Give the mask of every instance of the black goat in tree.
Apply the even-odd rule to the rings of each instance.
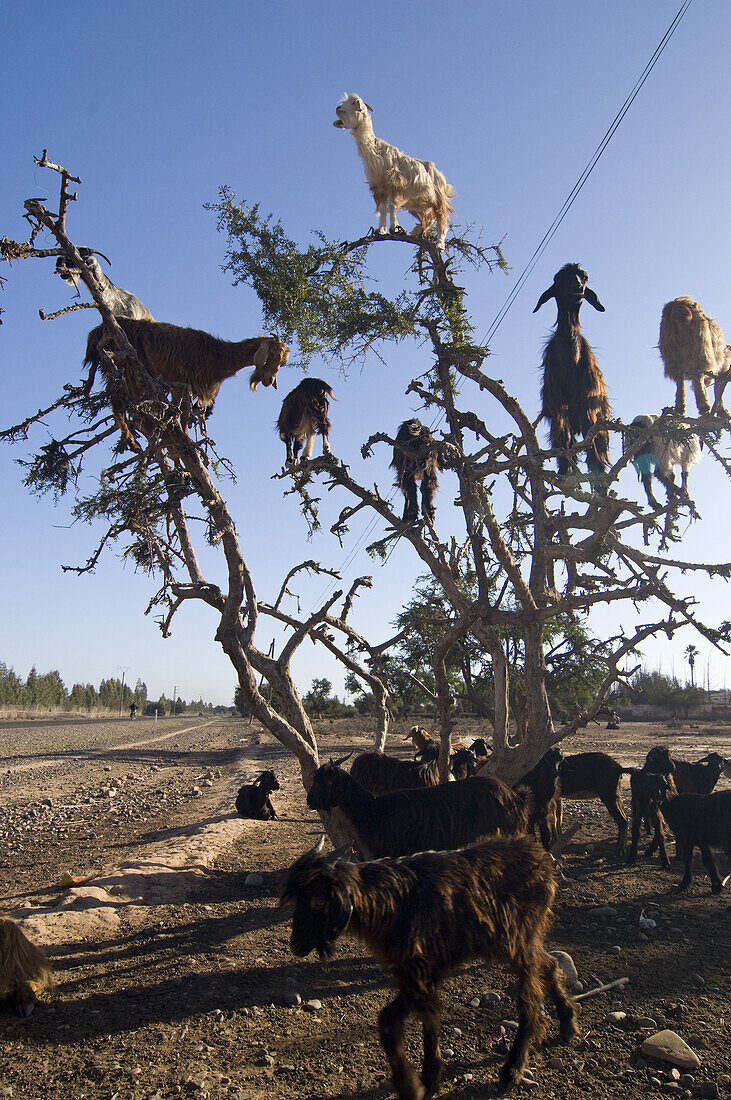
[[[545,347],[543,357],[542,418],[549,422],[551,447],[555,449],[568,449],[574,445],[577,436],[586,437],[598,421],[610,418],[610,408],[604,379],[591,347],[581,332],[578,312],[584,299],[600,312],[604,312],[604,307],[588,284],[588,274],[577,263],[569,263],[557,272],[551,285],[541,296],[535,308],[534,313],[552,297],[556,300],[558,311],[556,327]],[[600,484],[609,465],[609,441],[607,431],[599,430],[593,437],[587,451],[587,464],[590,475],[600,475],[597,479]],[[568,456],[559,456],[558,469],[561,475],[576,471],[576,466]]]
[[[429,429],[415,417],[402,423],[397,433],[391,466],[396,472],[395,484],[403,493],[405,500],[403,522],[412,523],[418,521],[419,511],[416,482],[421,481],[421,511],[424,519],[434,520],[435,510],[433,501],[438,485],[438,471],[442,469],[437,442]]]

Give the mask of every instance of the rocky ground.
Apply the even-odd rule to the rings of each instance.
[[[360,949],[344,941],[331,963],[291,957],[287,916],[276,907],[281,871],[322,833],[316,815],[307,810],[296,765],[273,740],[242,721],[187,718],[159,722],[1,723],[0,733],[0,910],[19,919],[32,938],[46,945],[59,984],[55,998],[45,998],[27,1020],[0,1006],[0,1098],[79,1100],[163,1100],[177,1096],[239,1100],[348,1097],[384,1098],[393,1094],[376,1031],[376,1015],[389,994],[387,978]],[[627,976],[624,988],[582,1003],[580,1036],[569,1048],[546,1046],[531,1056],[531,1079],[521,1088],[538,1096],[638,1098],[667,1093],[711,1099],[731,1094],[731,1054],[728,1041],[730,939],[728,896],[712,897],[700,863],[688,894],[676,894],[680,873],[641,858],[632,869],[613,860],[614,829],[600,804],[573,802],[566,805],[565,824],[580,816],[583,824],[562,859],[563,878],[550,947],[571,954],[584,990]],[[500,1064],[514,1009],[509,973],[476,965],[464,969],[445,986],[443,1036],[447,1068],[440,1095],[451,1099],[484,1095]],[[617,734],[592,726],[570,748],[610,751],[625,763],[639,763],[652,743],[667,743],[683,758],[696,759],[711,749],[729,752],[728,728],[625,725]],[[283,784],[273,798],[281,819],[270,823],[244,822],[231,813],[236,789],[266,767],[273,767]],[[664,1028],[674,1031],[693,1049],[699,1063],[688,1070],[641,1054],[642,1042]],[[361,722],[319,723],[322,758],[371,744]],[[63,874],[94,876],[81,885],[62,887]]]

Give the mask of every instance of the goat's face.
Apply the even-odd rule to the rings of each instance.
[[[669,775],[673,773],[674,767],[669,750],[664,746],[655,746],[649,750],[646,757],[644,768],[647,772]]]
[[[266,387],[278,388],[276,378],[279,367],[284,365],[289,360],[290,348],[276,337],[263,338],[253,357],[254,369],[249,379],[250,390],[255,391],[259,381]]]
[[[476,738],[469,747],[478,757],[489,756],[490,750],[484,738]]]
[[[728,762],[726,759],[716,752],[710,752],[698,763],[705,763],[709,765],[713,771],[717,771],[719,776],[720,776]]]
[[[288,872],[280,901],[280,907],[293,906],[292,930],[290,938],[290,946],[294,956],[303,957],[316,950],[321,959],[329,959],[333,954],[335,942],[347,927],[352,913],[352,903],[349,895],[343,884],[339,882],[333,866],[343,853],[344,848],[325,857],[321,855],[324,844],[324,836],[317,846],[298,858]]]
[[[280,790],[280,785],[274,773],[270,769],[262,772],[257,781],[256,781],[260,788],[270,793],[274,791]]]
[[[650,772],[645,777],[645,790],[656,806],[661,807],[670,791],[674,790],[674,786],[668,776],[660,773]]]
[[[544,291],[533,311],[534,313],[551,298],[555,298],[558,304],[578,310],[581,303],[585,300],[600,312],[606,311],[594,291],[588,287],[588,274],[578,263],[568,263],[555,274],[552,285]]]
[[[337,803],[337,793],[340,786],[343,773],[339,766],[332,764],[326,764],[319,767],[316,772],[307,796],[307,804],[310,809],[319,811],[332,809]]]
[[[560,765],[563,759],[563,754],[559,747],[553,747],[544,754],[543,760],[545,761],[548,768],[553,771],[557,777]]]
[[[450,762],[450,767],[455,780],[463,779],[476,774],[477,768],[477,758],[474,752],[469,748],[460,748],[452,756]]]
[[[356,94],[351,94],[344,97],[338,104],[335,111],[337,117],[333,124],[336,128],[352,129],[368,119],[368,112],[373,110]]]

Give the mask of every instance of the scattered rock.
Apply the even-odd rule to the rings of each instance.
[[[244,886],[261,886],[263,883],[263,876],[259,873],[251,872],[246,875],[244,882]]]
[[[606,1016],[606,1021],[616,1025],[627,1019],[627,1012],[620,1010],[609,1012]]]
[[[298,1007],[302,1002],[301,995],[297,992],[292,992],[290,993],[286,993],[283,998],[283,1003],[289,1007]]]
[[[478,1003],[483,1006],[490,1004],[499,1002],[501,999],[501,994],[495,991],[489,991],[483,994]]]
[[[720,1093],[718,1083],[709,1081],[701,1084],[698,1089],[698,1096],[706,1100],[718,1100]]]
[[[697,1069],[700,1065],[700,1059],[690,1047],[677,1033],[666,1029],[655,1034],[644,1040],[640,1048],[643,1054],[652,1059],[660,1060],[677,1066],[683,1069]]]
[[[616,919],[618,915],[616,907],[605,905],[603,906],[599,906],[590,910],[589,911],[588,915],[595,918]]]
[[[322,1004],[320,1000],[316,999],[311,999],[303,1003],[303,1008],[307,1011],[313,1013],[318,1012],[322,1010]]]

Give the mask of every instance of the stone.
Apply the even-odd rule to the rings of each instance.
[[[252,872],[246,875],[244,882],[244,886],[261,886],[263,883],[263,877],[260,873]]]
[[[569,990],[574,988],[578,979],[578,974],[572,958],[567,952],[556,950],[549,953],[555,958],[562,970]]]
[[[322,1004],[320,1000],[316,999],[310,999],[304,1003],[303,1007],[307,1012],[315,1013],[322,1010]]]
[[[495,991],[489,991],[481,996],[479,1003],[483,1006],[489,1004],[496,1003],[501,1000],[501,994]]]
[[[599,906],[589,911],[589,916],[595,917],[597,918],[616,919],[618,915],[616,907],[605,905],[603,906]]]
[[[698,1089],[698,1096],[706,1100],[718,1100],[720,1093],[719,1087],[717,1083],[708,1081],[700,1085]]]
[[[640,1049],[646,1057],[670,1063],[682,1069],[697,1069],[700,1065],[700,1059],[690,1047],[678,1034],[673,1031],[667,1029],[656,1033],[643,1041]]]
[[[613,945],[608,949],[609,953],[614,956],[619,956],[621,953],[621,947],[617,945]]]
[[[627,1018],[627,1013],[621,1010],[618,1010],[607,1013],[606,1018],[607,1022],[614,1024],[619,1024]]]
[[[296,1007],[300,1005],[302,1001],[301,995],[297,992],[293,992],[289,993],[286,993],[283,998],[283,1003],[289,1007]]]
[[[547,1063],[549,1068],[560,1071],[564,1071],[564,1064],[561,1058],[557,1056],[552,1056]]]

